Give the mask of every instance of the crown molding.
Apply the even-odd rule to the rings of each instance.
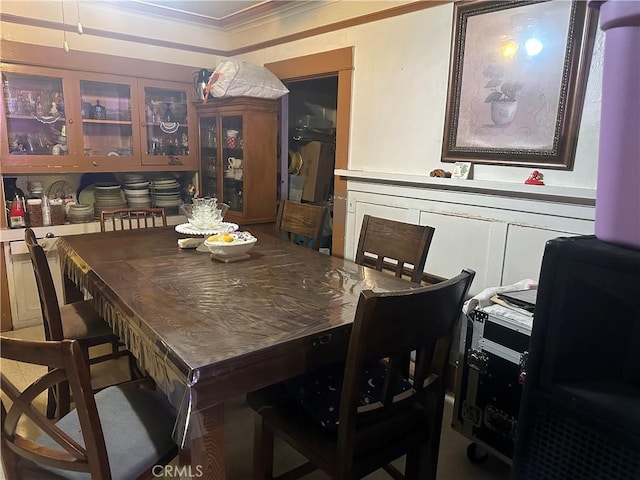
[[[343,20],[305,30],[232,49],[224,50],[158,39],[88,27],[84,27],[84,35],[89,35],[104,38],[162,47],[191,52],[226,57],[230,57],[284,44],[303,39],[393,17],[407,14],[448,3],[452,3],[453,0],[422,0]],[[37,19],[5,13],[0,13],[0,22],[4,22],[52,30],[74,32],[76,26],[48,20]]]

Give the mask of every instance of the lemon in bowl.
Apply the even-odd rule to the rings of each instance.
[[[205,239],[204,244],[209,250],[211,254],[220,257],[233,257],[242,255],[248,252],[257,242],[257,238],[247,231],[237,231],[233,232],[227,232],[209,236]]]

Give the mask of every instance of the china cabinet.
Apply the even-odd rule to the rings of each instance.
[[[275,222],[277,206],[277,153],[278,107],[277,101],[245,97],[237,97],[228,99],[210,99],[207,103],[199,102],[195,105],[198,124],[200,163],[200,195],[214,197],[230,206],[224,220],[240,223]]]
[[[2,150],[2,165],[4,170],[14,173],[40,171],[44,173],[53,168],[62,171],[127,171],[144,170],[145,166],[162,167],[171,170],[190,170],[196,167],[196,150],[188,147],[195,144],[195,131],[190,127],[189,107],[194,95],[189,84],[138,79],[133,77],[10,64],[2,64],[3,97],[2,112],[4,118]]]

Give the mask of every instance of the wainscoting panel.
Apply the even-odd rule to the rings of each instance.
[[[451,277],[465,267],[473,268],[477,273],[470,292],[473,295],[488,287],[512,284],[524,278],[538,279],[544,246],[547,240],[561,236],[593,234],[593,220],[594,208],[589,198],[564,197],[560,195],[520,198],[512,192],[492,190],[481,191],[444,189],[433,185],[405,185],[375,181],[368,182],[360,178],[348,181],[347,219],[345,233],[345,256],[350,259],[354,258],[363,215],[368,214],[396,220],[434,226],[436,230],[424,271],[442,277]]]

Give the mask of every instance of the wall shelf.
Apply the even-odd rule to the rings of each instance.
[[[569,204],[588,206],[595,206],[595,189],[564,186],[536,186],[517,183],[480,180],[472,180],[432,177],[425,175],[416,175],[336,169],[334,174],[346,179],[371,183],[404,186],[412,186],[426,189],[464,192],[469,193],[477,193],[522,199],[541,200]]]

